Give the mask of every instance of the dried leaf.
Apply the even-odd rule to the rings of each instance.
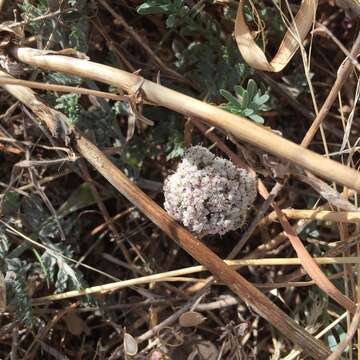
[[[137,342],[133,336],[128,333],[125,332],[124,335],[124,339],[123,341],[125,353],[129,356],[134,356],[137,354],[138,350],[138,346]]]
[[[305,0],[303,1],[299,10],[295,17],[295,24],[293,23],[285,35],[274,58],[269,63],[263,51],[256,43],[246,23],[243,12],[244,0],[240,0],[235,25],[235,36],[238,47],[242,56],[247,63],[247,64],[256,69],[271,72],[279,72],[286,66],[299,48],[299,43],[302,43],[310,29],[315,19],[315,15],[318,2],[317,0]]]
[[[244,322],[240,324],[236,327],[236,328],[238,336],[244,336],[249,329],[250,325],[248,324],[250,323]]]
[[[155,349],[150,355],[149,360],[170,360],[172,359],[165,354],[159,350],[157,349]]]
[[[136,123],[136,115],[133,106],[129,106],[128,113],[128,124],[126,140],[128,143],[134,135],[135,131]],[[131,101],[130,99],[130,104],[132,104]]]
[[[300,175],[300,174],[296,175],[300,180],[308,184],[332,205],[339,209],[346,211],[359,211],[359,209],[352,204],[331,187],[323,181],[308,173],[307,176]]]
[[[201,313],[193,311],[189,311],[184,313],[179,317],[179,324],[183,327],[196,327],[206,320],[206,316],[205,318]]]
[[[19,44],[24,37],[24,27],[22,26],[9,26],[15,24],[11,21],[7,21],[0,24],[0,48],[4,48],[6,47],[12,42]]]
[[[309,253],[292,227],[288,222],[285,216],[281,210],[277,206],[273,206],[276,212],[279,220],[282,225],[285,232],[297,254],[300,260],[303,267],[307,273],[323,291],[350,312],[354,313],[356,309],[356,305],[349,297],[345,296],[342,292],[338,290],[335,286],[321,270],[319,266],[312,257]]]
[[[194,346],[195,348],[192,353],[188,356],[187,360],[191,360],[197,358],[210,360],[214,360],[218,359],[218,355],[219,353],[217,348],[212,342],[208,341],[201,341]]]
[[[76,336],[80,336],[83,332],[85,328],[85,324],[81,317],[76,314],[75,312],[71,312],[65,317],[65,321],[67,328],[71,334],[75,335]]]
[[[0,54],[0,66],[6,70],[8,74],[17,77],[24,75],[25,72],[23,64],[15,60],[8,55],[6,54]],[[2,46],[0,43],[0,47]]]

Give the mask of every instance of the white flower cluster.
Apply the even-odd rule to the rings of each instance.
[[[175,173],[167,177],[164,184],[165,201],[164,206],[167,212],[191,231],[200,237],[209,234],[223,234],[241,227],[245,222],[248,210],[255,199],[257,194],[256,187],[256,178],[243,169],[239,169],[228,160],[216,156],[207,149],[201,146],[194,146],[187,150]]]

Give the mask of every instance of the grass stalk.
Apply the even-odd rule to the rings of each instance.
[[[205,266],[200,265],[149,275],[132,279],[114,282],[103,285],[96,286],[81,290],[75,290],[59,294],[55,294],[34,299],[32,304],[39,305],[53,301],[57,301],[96,293],[100,293],[102,294],[111,292],[131,286],[140,285],[162,281],[169,281],[170,278],[207,271]],[[268,259],[251,259],[229,260],[223,260],[226,264],[233,267],[242,266],[288,266],[301,265],[300,259],[296,258],[270,258]],[[313,259],[320,265],[333,264],[360,264],[360,257],[321,257]]]

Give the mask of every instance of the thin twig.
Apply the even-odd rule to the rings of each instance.
[[[42,83],[33,81],[14,79],[7,77],[0,76],[0,84],[22,85],[30,88],[46,90],[55,92],[76,93],[86,95],[90,95],[109,99],[114,100],[127,101],[126,97],[115,94],[79,87],[68,86],[62,85]]]
[[[311,125],[301,143],[301,146],[308,147],[316,133],[320,125],[325,118],[331,107],[336,99],[338,93],[348,77],[353,68],[353,63],[348,58],[338,70],[337,77],[335,82],[332,88],[318,114]],[[360,32],[356,39],[350,52],[351,56],[355,58],[360,51]]]

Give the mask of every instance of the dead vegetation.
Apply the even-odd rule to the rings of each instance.
[[[358,78],[360,45],[358,1],[322,2],[304,0],[302,4],[259,1],[253,3],[225,1],[205,2],[151,0],[143,2],[70,0],[63,3],[43,0],[1,4],[0,57],[1,114],[0,119],[0,264],[1,358],[8,359],[129,359],[353,359],[360,356],[359,341],[355,335],[359,324],[359,222],[357,193],[360,189],[358,157],[360,82]],[[199,239],[163,210],[162,185],[165,177],[174,170],[186,148],[199,143],[257,176],[258,197],[243,228],[221,236],[213,235]]]

